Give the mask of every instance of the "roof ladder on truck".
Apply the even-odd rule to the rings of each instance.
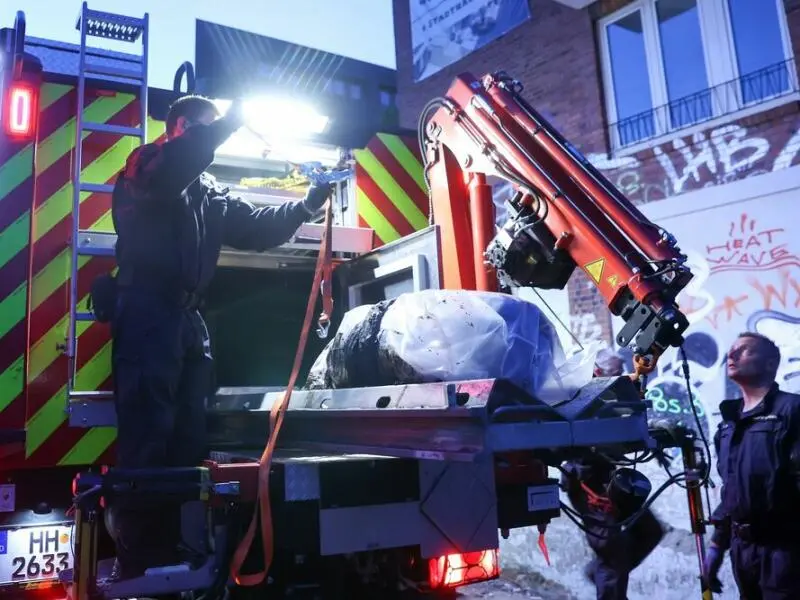
[[[78,273],[81,256],[113,256],[115,235],[92,232],[81,228],[80,212],[82,196],[93,193],[110,194],[114,187],[106,183],[91,183],[82,181],[82,143],[88,134],[98,132],[117,136],[139,138],[141,144],[146,143],[148,111],[148,13],[139,18],[88,9],[87,1],[83,3],[76,27],[80,32],[80,47],[77,92],[77,106],[75,148],[71,181],[73,190],[69,306],[69,319],[66,348],[69,365],[67,389],[67,411],[71,401],[108,399],[111,393],[76,389],[78,337],[78,321],[94,321],[93,313],[79,311]],[[140,127],[131,127],[84,121],[84,103],[87,78],[139,86]],[[124,54],[86,47],[90,37],[133,43],[141,42],[142,54]]]

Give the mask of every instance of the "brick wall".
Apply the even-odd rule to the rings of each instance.
[[[523,96],[559,128],[562,134],[589,157],[635,203],[646,203],[707,186],[729,182],[800,163],[800,115],[797,102],[650,147],[634,155],[612,160],[608,157],[607,127],[595,33],[595,21],[628,4],[632,0],[600,0],[584,10],[570,9],[551,0],[531,1],[532,19],[494,42],[417,84],[413,83],[408,0],[394,0],[395,34],[397,51],[398,97],[401,125],[415,128],[420,109],[431,98],[445,93],[455,75],[466,70],[476,75],[503,69],[526,84]],[[571,317],[589,321],[604,339],[610,340],[611,320],[604,300],[581,271],[577,271],[568,285]],[[796,57],[800,55],[800,0],[784,0]]]

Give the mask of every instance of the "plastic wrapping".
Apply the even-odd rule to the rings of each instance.
[[[554,327],[535,304],[507,294],[463,291],[427,290],[402,295],[394,300],[358,307],[346,313],[336,334],[314,363],[307,381],[307,388],[338,388],[497,378],[507,379],[533,396],[553,400],[567,396],[590,379],[593,358],[581,353],[566,360]]]

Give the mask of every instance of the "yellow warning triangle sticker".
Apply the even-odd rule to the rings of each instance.
[[[607,278],[607,281],[611,287],[616,287],[618,282],[618,275],[614,274]]]
[[[600,283],[599,282],[601,278],[605,262],[605,259],[602,258],[589,263],[584,266],[585,271],[589,274],[596,283]]]

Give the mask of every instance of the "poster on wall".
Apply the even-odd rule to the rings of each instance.
[[[414,81],[419,82],[507,33],[530,18],[529,0],[410,0],[410,14]]]

